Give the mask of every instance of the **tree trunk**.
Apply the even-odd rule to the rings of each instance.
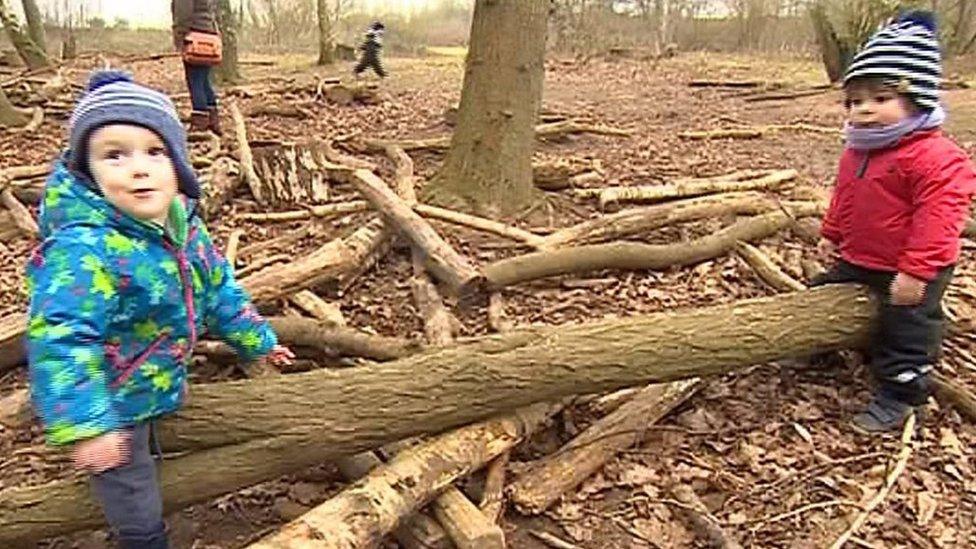
[[[328,0],[316,0],[317,7],[318,27],[319,55],[317,65],[329,65],[334,63],[335,59],[335,55],[334,38],[332,34],[332,27],[328,4]]]
[[[0,20],[5,28],[9,39],[22,59],[30,70],[48,67],[52,64],[44,50],[36,44],[22,27],[8,0],[0,0]]]
[[[22,0],[23,7],[27,24],[30,39],[40,48],[40,50],[46,52],[47,48],[46,36],[43,17],[38,7],[37,0]]]
[[[197,386],[183,411],[159,424],[161,445],[169,452],[196,450],[185,457],[168,460],[162,470],[163,493],[171,510],[342,455],[348,455],[423,433],[439,432],[540,401],[552,401],[575,394],[608,391],[627,386],[720,374],[748,365],[849,347],[864,342],[876,309],[868,291],[851,285],[830,287],[700,309],[645,315],[570,326],[519,329],[504,335],[355,370],[318,370],[302,374]],[[0,546],[17,546],[17,542],[57,535],[98,524],[100,513],[83,481],[61,481],[40,487],[4,490],[0,495]]]
[[[218,0],[218,25],[221,33],[222,43],[222,62],[217,68],[217,76],[222,83],[233,84],[242,80],[239,67],[238,57],[238,48],[240,28],[240,20],[234,15],[230,0]]]
[[[476,0],[465,75],[458,115],[458,123],[452,138],[451,146],[441,170],[428,187],[431,198],[446,203],[461,202],[478,212],[510,214],[524,208],[534,197],[531,160],[534,142],[534,125],[541,101],[546,28],[549,5],[548,0]]]
[[[12,104],[9,99],[4,90],[0,87],[0,128],[17,128],[25,126],[30,122],[30,117],[25,111]]]
[[[852,59],[858,44],[849,44],[840,38],[829,18],[826,3],[821,0],[810,7],[810,15],[826,72],[831,83],[835,83],[841,81]]]

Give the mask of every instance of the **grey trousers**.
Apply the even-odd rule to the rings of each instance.
[[[93,491],[102,508],[107,521],[122,548],[166,549],[168,545],[163,516],[161,496],[154,459],[150,450],[150,423],[142,423],[131,428],[131,456],[127,464],[91,477]]]

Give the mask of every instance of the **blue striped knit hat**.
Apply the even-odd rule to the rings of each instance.
[[[942,73],[940,49],[936,32],[937,26],[934,13],[926,11],[912,11],[899,16],[896,20],[872,36],[854,57],[844,79],[845,86],[854,79],[867,78],[879,79],[895,87],[899,92],[912,100],[921,110],[930,111],[939,105],[939,89]]]
[[[125,72],[107,70],[94,72],[91,76],[85,93],[76,105],[69,122],[69,168],[90,176],[88,168],[88,140],[92,132],[105,125],[119,123],[138,125],[153,131],[160,136],[167,148],[177,176],[180,192],[193,199],[200,198],[200,186],[189,159],[186,142],[186,134],[173,103],[165,94],[138,84]]]

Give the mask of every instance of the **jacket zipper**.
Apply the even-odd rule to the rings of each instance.
[[[170,335],[170,330],[166,329],[149,344],[149,346],[138,355],[127,365],[122,370],[121,374],[112,382],[111,387],[117,388],[124,384],[148,359]]]

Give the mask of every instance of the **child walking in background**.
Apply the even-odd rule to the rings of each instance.
[[[960,237],[976,187],[976,174],[966,154],[941,131],[946,114],[939,102],[939,87],[942,71],[934,15],[927,12],[913,12],[903,15],[873,36],[856,55],[844,79],[847,145],[840,160],[836,186],[822,226],[823,247],[841,256],[834,267],[815,283],[861,282],[871,287],[882,299],[879,322],[870,344],[870,367],[878,387],[869,406],[852,420],[856,428],[868,432],[897,430],[914,409],[925,404],[930,394],[930,377],[940,353],[943,326],[942,299],[960,252]]]
[[[169,97],[135,83],[124,73],[108,71],[94,74],[71,117],[69,150],[57,161],[45,188],[40,220],[43,241],[26,268],[30,302],[28,345],[32,396],[51,445],[73,445],[74,465],[90,474],[94,492],[122,548],[159,549],[168,546],[162,515],[161,497],[150,447],[150,422],[179,409],[186,393],[187,369],[196,340],[204,328],[233,346],[245,361],[266,356],[274,364],[288,364],[293,356],[287,348],[277,345],[275,334],[234,279],[226,260],[215,248],[195,208],[201,189],[189,161],[184,129]]]
[[[380,58],[380,53],[382,49],[382,42],[385,31],[385,27],[380,21],[375,21],[370,26],[365,34],[365,39],[361,47],[362,55],[359,61],[354,69],[354,73],[357,77],[367,69],[372,68],[377,75],[382,78],[386,77],[387,73],[383,67]]]

